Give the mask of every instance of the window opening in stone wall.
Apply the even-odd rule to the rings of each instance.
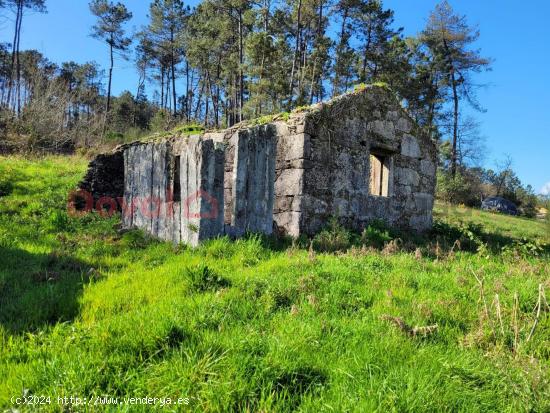
[[[370,157],[370,194],[376,196],[388,197],[389,195],[390,162],[390,156],[386,154],[377,152],[371,152]]]
[[[176,156],[174,162],[175,162],[174,169],[173,195],[173,198],[172,198],[174,202],[180,202],[181,200],[181,187],[180,166],[180,156]]]

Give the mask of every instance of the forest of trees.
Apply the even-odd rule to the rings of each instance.
[[[377,0],[204,0],[195,8],[188,7],[180,0],[152,0],[149,6],[148,24],[134,33],[130,29],[132,14],[123,3],[109,0],[91,0],[88,6],[96,21],[89,34],[105,45],[104,51],[111,64],[104,69],[92,61],[83,64],[70,61],[57,65],[36,50],[19,50],[25,13],[47,11],[47,0],[0,0],[0,14],[14,16],[13,42],[0,44],[0,151],[72,151],[125,141],[153,131],[167,130],[179,124],[193,124],[208,128],[226,127],[242,121],[318,102],[349,90],[361,83],[384,83],[397,95],[409,112],[441,148],[442,196],[458,202],[478,203],[478,194],[471,189],[490,185],[504,195],[505,185],[494,185],[504,173],[504,182],[511,182],[509,167],[497,172],[479,169],[478,149],[482,143],[476,120],[466,114],[483,110],[476,98],[475,74],[490,69],[491,61],[474,48],[480,32],[445,1],[437,5],[428,18],[426,27],[415,37],[404,37],[402,28],[394,22],[394,13]],[[113,72],[117,58],[132,61],[139,79],[134,90],[111,96]],[[469,196],[454,196],[462,190]]]

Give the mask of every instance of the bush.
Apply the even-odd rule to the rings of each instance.
[[[476,178],[467,174],[457,173],[454,178],[448,171],[439,171],[437,175],[437,190],[436,194],[437,198],[454,204],[462,204],[473,207],[473,206],[477,207],[480,206],[481,195],[480,184]]]
[[[105,140],[108,141],[116,142],[120,142],[123,140],[124,136],[123,133],[110,131],[105,134]]]
[[[326,229],[325,229],[315,236],[313,240],[314,247],[319,250],[325,252],[345,251],[351,246],[351,235],[349,231],[340,225],[336,218],[331,218]]]
[[[171,114],[168,110],[164,109],[159,109],[154,115],[151,121],[151,130],[154,132],[162,132],[167,131],[171,129],[175,126],[175,121]]]
[[[174,132],[186,135],[202,134],[205,130],[205,128],[201,125],[197,123],[193,122],[191,123],[185,123],[180,125],[175,128],[174,127]]]
[[[435,221],[433,226],[432,233],[433,235],[441,237],[451,243],[457,241],[461,244],[462,249],[470,251],[478,251],[484,244],[481,238],[483,232],[483,228],[482,224],[457,222],[459,223],[452,225],[443,221]]]
[[[144,249],[148,246],[153,242],[153,238],[147,234],[143,231],[138,229],[132,229],[132,230],[125,232],[122,237],[121,243],[124,247],[132,249]]]
[[[508,256],[514,257],[519,256],[526,258],[533,257],[538,257],[544,254],[545,250],[545,246],[538,240],[530,240],[526,238],[522,238],[521,240],[515,242],[514,244],[505,246],[502,249],[503,255]]]
[[[6,196],[10,194],[13,190],[13,185],[11,182],[7,181],[0,181],[0,197]]]
[[[389,242],[394,238],[390,231],[386,226],[384,222],[379,220],[375,220],[377,221],[372,222],[368,227],[364,229],[361,235],[361,244],[378,248],[384,247],[385,244]]]
[[[207,266],[200,265],[193,268],[187,268],[185,271],[186,277],[190,279],[193,290],[201,292],[214,291],[231,286],[230,281],[220,276]]]
[[[144,137],[148,135],[148,131],[140,129],[141,128],[136,127],[132,127],[130,128],[124,132],[124,141],[127,142],[133,142],[139,140]]]

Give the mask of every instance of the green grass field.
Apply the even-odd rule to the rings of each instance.
[[[222,237],[195,249],[153,241],[138,231],[118,232],[119,218],[104,219],[92,214],[77,219],[66,213],[66,196],[83,175],[87,161],[74,157],[53,157],[31,161],[15,157],[0,158],[0,411],[165,411],[360,412],[381,411],[454,411],[550,412],[550,314],[543,304],[534,333],[530,334],[541,287],[550,300],[549,226],[542,222],[437,205],[435,231],[422,237],[393,233],[376,224],[362,234],[351,234],[333,225],[313,242],[277,240],[256,236],[234,242]],[[60,403],[58,397],[101,397],[118,398],[118,404],[81,406]],[[148,405],[123,403],[125,397],[183,398],[183,404]],[[18,405],[16,401],[34,401],[43,405]]]

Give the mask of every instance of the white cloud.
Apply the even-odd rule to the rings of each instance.
[[[540,194],[548,196],[550,196],[550,182],[548,182],[541,188],[540,193]]]

